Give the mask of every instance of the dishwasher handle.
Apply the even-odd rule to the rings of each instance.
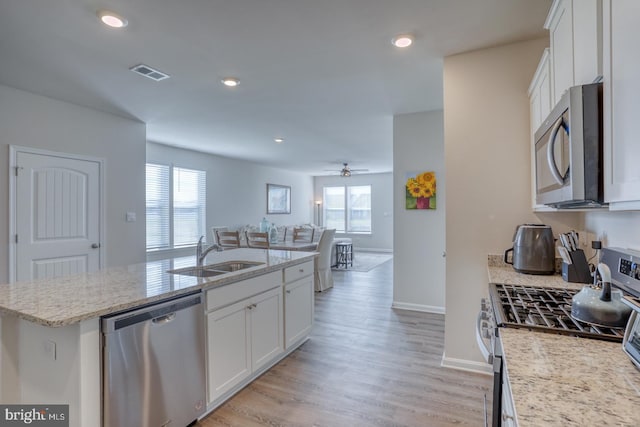
[[[112,333],[118,330],[143,322],[150,321],[155,324],[160,325],[168,323],[176,317],[178,312],[196,305],[202,304],[202,293],[198,292],[199,293],[182,296],[129,311],[105,317],[102,318],[102,333],[107,334]]]
[[[160,325],[168,323],[172,321],[176,318],[176,314],[177,313],[173,312],[172,313],[154,318],[152,321],[155,324]]]

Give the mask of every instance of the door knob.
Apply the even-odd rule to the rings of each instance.
[[[101,245],[98,243],[93,243],[91,246],[92,249],[96,249],[100,248]]]

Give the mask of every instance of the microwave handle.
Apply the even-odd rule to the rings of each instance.
[[[547,146],[547,159],[549,168],[554,179],[559,185],[563,185],[566,175],[562,176],[557,166],[555,156],[555,146],[556,138],[560,128],[563,128],[568,135],[569,131],[562,117],[554,124]]]

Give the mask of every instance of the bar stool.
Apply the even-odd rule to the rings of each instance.
[[[353,250],[352,243],[342,242],[335,242],[336,254],[336,267],[339,268],[342,266],[346,268],[353,265]]]

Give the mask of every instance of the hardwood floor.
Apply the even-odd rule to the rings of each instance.
[[[315,323],[311,338],[301,347],[196,425],[203,427],[226,426],[248,427],[255,426],[321,426],[325,427],[360,426],[483,426],[483,396],[491,397],[491,376],[463,372],[440,367],[444,336],[444,315],[390,309],[392,298],[392,260],[368,272],[334,272],[334,288],[316,294]]]

